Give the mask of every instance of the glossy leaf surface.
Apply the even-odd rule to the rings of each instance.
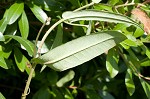
[[[11,6],[5,13],[4,16],[4,18],[6,18],[8,22],[8,24],[13,24],[19,17],[22,13],[24,9],[24,3],[22,2],[17,2],[12,5]]]
[[[27,17],[25,12],[23,12],[21,17],[18,23],[19,23],[19,27],[21,34],[22,37],[26,39],[27,39],[29,32],[29,25]]]

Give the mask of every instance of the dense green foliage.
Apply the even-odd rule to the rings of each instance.
[[[119,99],[139,99],[137,98],[146,99],[150,99],[150,87],[149,83],[150,61],[149,35],[146,35],[147,30],[145,28],[146,25],[136,21],[131,13],[131,11],[141,4],[140,8],[149,15],[150,9],[149,11],[150,6],[142,0],[64,0],[1,0],[0,3],[0,99],[16,99],[21,98],[22,93],[24,92],[24,88],[32,67],[36,66],[32,76],[33,77],[27,95],[27,99]],[[36,39],[43,24],[44,27],[38,40]],[[46,37],[45,34],[49,34]]]

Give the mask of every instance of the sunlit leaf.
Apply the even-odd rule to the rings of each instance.
[[[58,87],[61,87],[66,83],[73,79],[75,75],[75,72],[71,70],[66,74],[66,75],[59,80],[56,84]]]
[[[28,5],[33,13],[36,17],[37,19],[43,23],[47,20],[48,16],[47,15],[40,7],[34,4],[33,5],[29,4]]]
[[[0,99],[6,99],[2,94],[0,91]]]
[[[139,65],[144,66],[150,66],[150,59],[148,58],[144,58],[146,59],[141,60],[141,64]]]
[[[5,59],[2,57],[0,57],[0,67],[4,68],[5,69],[9,69],[10,67],[10,62],[6,59]]]
[[[150,99],[150,93],[149,95],[150,91],[150,85],[145,81],[141,78],[140,79],[141,83],[144,90],[146,94],[148,99]]]
[[[27,39],[29,32],[29,25],[27,17],[24,11],[23,11],[22,15],[18,23],[19,23],[19,27],[21,34],[22,37],[26,39]]]
[[[96,10],[81,10],[83,11],[78,11],[74,12],[68,11],[63,13],[62,16],[66,21],[67,19],[67,22],[71,23],[76,21],[85,20],[89,20],[104,21],[118,23],[124,23],[137,26],[140,27],[136,22],[131,19],[127,17],[122,15],[109,12],[100,11]]]
[[[0,41],[5,41],[4,35],[0,32]]]
[[[133,81],[132,72],[130,69],[127,69],[126,77],[125,78],[125,82],[127,90],[130,96],[134,94],[133,93],[135,92],[135,86]]]
[[[117,53],[118,52],[114,49],[111,49],[108,51],[106,63],[106,68],[108,72],[109,72],[111,77],[113,78],[114,77],[118,74],[119,70],[118,66],[119,56]]]
[[[97,3],[101,2],[103,0],[92,0],[92,2]]]
[[[81,37],[72,41],[68,42],[67,43],[57,47],[51,50],[47,53],[38,58],[31,60],[36,63],[45,64],[52,68],[56,70],[62,71],[67,69],[72,68],[90,60],[95,57],[98,56],[107,51],[113,47],[117,44],[126,39],[126,38],[122,33],[115,31],[109,31],[105,32],[102,32],[86,36]]]
[[[0,32],[3,33],[4,33],[5,30],[7,26],[7,22],[6,18],[4,18],[0,20]]]
[[[14,39],[24,46],[26,50],[30,56],[33,55],[34,49],[34,44],[30,42],[30,41],[18,36],[9,35],[5,35],[5,39],[8,38],[13,38]]]
[[[4,45],[0,45],[0,56],[4,58],[8,59],[8,58],[10,55],[12,51],[12,46],[10,44],[6,44]]]
[[[12,5],[11,6],[5,13],[4,16],[4,18],[6,18],[8,22],[8,24],[13,24],[19,17],[23,11],[24,9],[24,3],[22,2],[17,2]]]

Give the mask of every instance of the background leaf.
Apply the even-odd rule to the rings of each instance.
[[[130,96],[135,92],[135,86],[133,81],[132,72],[130,69],[127,69],[126,77],[125,78],[125,82],[127,90]]]
[[[114,77],[118,74],[119,70],[118,66],[119,56],[115,48],[114,48],[112,49],[111,49],[108,51],[106,63],[106,68],[108,72],[109,72],[111,77],[113,78]]]
[[[14,55],[15,61],[17,65],[17,66],[21,72],[24,72],[26,66],[27,67],[28,67],[29,61],[28,60],[21,52],[18,48],[15,48],[14,51]]]
[[[75,75],[74,71],[70,70],[66,75],[59,80],[56,84],[58,87],[61,87],[66,83],[73,79]]]
[[[5,59],[2,57],[0,57],[0,67],[5,68],[3,69],[8,69],[12,66],[10,66],[10,62],[6,59]]]
[[[48,17],[46,13],[38,6],[34,4],[28,4],[29,7],[38,20],[42,22],[43,24],[45,22]]]
[[[6,18],[8,22],[8,24],[13,24],[19,17],[23,11],[24,7],[24,3],[22,2],[17,2],[12,5],[11,6],[5,13],[4,16],[4,18]]]
[[[14,39],[24,46],[29,55],[33,55],[34,49],[34,44],[30,42],[30,41],[18,36],[9,35],[5,35],[5,38],[13,38]]]
[[[7,26],[7,22],[6,18],[4,18],[0,20],[0,32],[3,33],[4,33],[5,30]]]
[[[65,44],[55,48],[56,49],[51,50],[47,53],[43,55],[37,59],[34,59],[32,60],[38,63],[49,65],[49,67],[50,67],[56,70],[62,71],[79,65],[85,62],[90,60],[95,57],[102,54],[103,53],[107,51],[111,48],[115,46],[116,44],[121,42],[122,41],[126,39],[126,37],[122,34],[120,32],[114,31],[106,31],[108,32],[104,32],[95,34],[82,37],[72,41],[68,42]]]
[[[149,95],[150,91],[150,85],[145,81],[141,78],[140,79],[141,83],[144,90],[146,94],[148,99],[150,99],[150,93]]]
[[[27,17],[24,11],[23,11],[22,15],[18,23],[19,23],[19,27],[21,34],[22,37],[26,39],[27,39],[29,32],[29,25]]]

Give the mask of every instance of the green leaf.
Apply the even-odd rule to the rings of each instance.
[[[115,31],[107,31],[105,32],[101,32],[94,34],[86,36],[81,37],[72,41],[68,42],[67,43],[57,47],[51,50],[47,53],[38,58],[31,60],[36,63],[45,64],[52,68],[56,70],[62,71],[67,69],[72,68],[90,60],[97,56],[98,56],[107,51],[113,47],[117,44],[126,39],[126,38],[122,33]]]
[[[58,87],[61,87],[66,83],[70,81],[74,78],[75,74],[75,72],[71,70],[66,74],[66,75],[59,80],[56,84]]]
[[[111,94],[106,91],[100,91],[99,93],[102,98],[103,99],[115,99]]]
[[[9,44],[3,44],[5,45],[0,45],[0,56],[4,58],[8,59],[8,58],[10,55],[12,51],[12,46]]]
[[[10,62],[6,59],[5,59],[2,57],[0,57],[0,67],[4,68],[5,69],[9,69],[10,67]]]
[[[27,67],[30,62],[29,61],[21,52],[18,48],[14,48],[14,55],[15,61],[17,65],[17,66],[21,72],[24,72],[25,68],[26,67]]]
[[[127,69],[125,80],[125,84],[128,92],[130,96],[134,94],[133,93],[135,92],[135,87],[132,76],[132,72],[131,69]]]
[[[18,23],[19,23],[19,27],[21,34],[22,37],[26,39],[27,39],[29,32],[29,25],[27,17],[24,11],[23,11],[22,15]]]
[[[38,20],[42,22],[42,23],[46,23],[44,22],[46,21],[48,17],[46,13],[38,6],[34,4],[33,5],[29,4],[28,5],[29,7]]]
[[[145,92],[148,99],[150,99],[150,85],[145,81],[141,78],[139,78],[141,82],[143,88]]]
[[[76,21],[85,20],[89,20],[104,21],[118,23],[125,23],[130,25],[134,25],[140,27],[136,22],[131,19],[127,17],[122,15],[109,12],[100,11],[96,10],[81,10],[83,11],[78,11],[74,12],[68,11],[63,13],[62,16],[66,21],[67,19],[67,22],[71,23]]]
[[[0,41],[5,41],[4,35],[0,32]]]
[[[0,32],[3,33],[4,33],[5,30],[7,26],[7,22],[6,18],[4,18],[0,20]]]
[[[55,85],[56,84],[58,79],[58,75],[56,71],[52,70],[51,71],[47,73],[47,79],[51,85]]]
[[[144,58],[146,59],[141,60],[140,65],[141,66],[150,66],[150,59],[148,58]]]
[[[118,74],[119,70],[118,66],[119,56],[117,53],[116,49],[111,49],[108,51],[106,63],[106,68],[108,72],[109,72],[111,77],[113,78],[114,77]]]
[[[141,28],[137,27],[136,31],[134,33],[134,37],[139,37],[143,35],[144,33],[144,32]]]
[[[86,94],[84,95],[86,95],[86,99],[102,99],[100,95],[94,90],[93,90],[89,89],[91,90],[86,90]]]
[[[34,44],[30,42],[30,41],[18,36],[9,35],[5,35],[5,39],[8,38],[12,38],[17,41],[22,45],[23,45],[23,48],[24,46],[26,50],[30,56],[32,56],[34,52]]]
[[[5,13],[4,16],[4,18],[6,18],[8,22],[8,24],[13,24],[19,17],[23,11],[24,9],[24,3],[22,2],[17,2],[12,5],[11,6]]]
[[[61,3],[56,0],[33,0],[34,3],[39,6],[43,9],[47,11],[58,11],[66,9],[65,8],[65,6]],[[72,1],[74,0],[70,0]],[[77,0],[76,1],[77,3]]]
[[[49,88],[47,87],[43,87],[35,93],[32,99],[51,99],[51,92]]]
[[[0,99],[6,99],[2,94],[0,91]]]
[[[63,36],[63,27],[61,23],[60,25],[58,25],[57,33],[54,41],[52,47],[52,49],[62,44]]]
[[[92,0],[92,2],[97,3],[101,2],[103,0]]]

